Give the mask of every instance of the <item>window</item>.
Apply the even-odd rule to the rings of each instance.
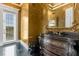
[[[72,27],[73,19],[73,8],[68,8],[67,10],[66,8],[65,15],[65,27]]]
[[[16,23],[16,17],[17,17],[15,13],[9,12],[5,12],[3,13],[4,17],[3,15],[5,28],[4,31],[5,29],[5,35],[4,33],[5,37],[4,41],[11,41],[15,40],[15,35]]]

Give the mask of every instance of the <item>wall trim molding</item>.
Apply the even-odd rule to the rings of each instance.
[[[13,12],[18,13],[18,11],[21,9],[17,9],[10,6],[5,5],[1,3],[0,4],[0,8],[4,10],[9,10]]]

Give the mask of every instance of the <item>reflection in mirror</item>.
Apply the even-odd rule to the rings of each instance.
[[[74,18],[73,14],[74,16],[74,11],[73,6],[68,5],[63,7],[57,8],[54,10],[50,10],[49,8],[48,13],[48,28],[61,28],[62,29],[63,28],[68,29],[73,27]]]
[[[73,25],[73,8],[72,7],[65,10],[65,27],[68,28],[72,27]]]
[[[56,20],[48,20],[48,27],[51,28],[56,26]]]

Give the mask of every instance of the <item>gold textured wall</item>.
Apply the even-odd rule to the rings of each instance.
[[[37,38],[36,37],[42,32],[45,31],[45,24],[48,24],[46,23],[47,21],[47,16],[46,12],[47,14],[47,9],[44,8],[46,8],[45,5],[38,3],[40,4],[36,3],[33,3],[35,4],[29,4],[29,41],[35,41],[33,40]]]
[[[73,24],[74,24],[73,28],[75,32],[79,32],[79,3],[76,3],[74,9],[75,10],[74,13],[74,19],[75,19]]]
[[[29,4],[25,3],[21,6],[21,29],[20,27],[21,31],[21,40],[27,43],[28,43],[28,27],[29,21],[28,23],[29,19],[28,13],[29,7],[28,9]]]

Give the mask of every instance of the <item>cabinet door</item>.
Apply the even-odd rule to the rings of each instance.
[[[16,45],[12,45],[4,47],[4,56],[16,56]]]

